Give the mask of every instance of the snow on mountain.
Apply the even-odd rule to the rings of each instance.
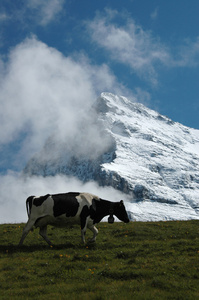
[[[175,122],[139,103],[133,102],[124,97],[106,93],[102,93],[95,103],[95,112],[92,111],[93,118],[80,125],[79,130],[81,134],[69,140],[60,142],[54,137],[49,138],[41,152],[31,159],[24,170],[25,173],[47,176],[61,173],[77,177],[85,182],[91,180],[97,181],[101,186],[111,186],[129,195],[126,204],[131,220],[155,221],[162,220],[199,219],[199,130],[192,129]],[[76,150],[80,148],[82,144],[84,149],[82,153]]]

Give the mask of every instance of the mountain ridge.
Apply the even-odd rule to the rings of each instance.
[[[103,186],[111,186],[131,196],[130,211],[133,211],[132,218],[142,219],[141,214],[146,207],[148,214],[144,213],[147,220],[153,220],[157,217],[161,219],[192,218],[199,218],[199,202],[198,198],[199,186],[199,131],[180,124],[139,103],[133,102],[125,97],[114,95],[110,93],[102,93],[94,105],[93,120],[85,128],[94,128],[94,134],[81,137],[85,142],[88,148],[88,153],[91,153],[90,149],[100,148],[99,153],[90,158],[86,155],[87,148],[82,155],[71,153],[67,147],[63,147],[63,143],[54,144],[54,149],[47,156],[46,154],[50,149],[48,140],[43,149],[28,162],[24,172],[33,175],[51,176],[60,173],[78,178],[84,182],[92,180]],[[171,207],[178,210],[174,216],[168,212]],[[95,133],[100,133],[95,142]],[[71,149],[76,149],[77,145],[75,143]],[[153,210],[160,211],[157,215]],[[164,208],[166,211],[164,216]],[[53,144],[53,137],[51,143]]]

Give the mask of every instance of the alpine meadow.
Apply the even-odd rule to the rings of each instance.
[[[23,228],[25,224],[0,224],[0,246],[1,266],[0,291],[2,300],[7,299],[59,299],[184,299],[197,299],[199,295],[199,220],[190,221],[148,222],[131,222],[127,224],[117,222],[111,225],[103,221],[98,225],[99,233],[97,243],[80,244],[80,232],[79,225],[64,229],[49,227],[49,234],[54,246],[48,246],[44,240],[39,236],[37,228],[29,234],[22,247],[17,247]]]

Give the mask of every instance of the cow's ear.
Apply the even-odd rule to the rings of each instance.
[[[92,199],[92,207],[95,212],[96,210],[96,203],[95,199]]]
[[[122,199],[120,202],[120,206],[124,205],[124,203]]]

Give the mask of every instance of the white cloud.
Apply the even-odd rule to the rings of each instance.
[[[36,15],[37,20],[38,20],[41,25],[46,25],[56,18],[55,17],[62,11],[62,9],[64,4],[64,0],[51,0],[47,1],[33,0],[28,0],[26,4],[28,8],[32,9]]]
[[[60,52],[53,48],[51,48],[33,37],[26,40],[13,49],[7,61],[2,69],[3,74],[0,74],[0,86],[1,90],[0,99],[0,147],[14,143],[16,143],[19,150],[13,149],[13,159],[15,164],[19,164],[22,167],[32,154],[40,150],[48,137],[54,135],[58,138],[66,141],[75,136],[75,141],[82,141],[81,130],[81,122],[87,119],[87,139],[95,137],[96,146],[100,145],[99,135],[89,124],[92,120],[90,109],[96,99],[102,91],[108,91],[120,93],[126,89],[119,84],[114,76],[106,65],[99,66],[90,64],[89,60],[84,56],[72,58],[63,56]],[[83,143],[79,149],[84,148]]]
[[[11,18],[5,13],[1,12],[0,15],[0,22],[3,22],[8,20]]]
[[[79,111],[86,109],[89,102],[95,94],[85,72],[81,66],[76,63],[70,58],[65,58],[56,50],[47,46],[34,38],[28,39],[23,43],[17,46],[11,54],[5,77],[1,84],[2,93],[1,98],[1,128],[6,129],[1,131],[0,138],[0,142],[8,142],[14,139],[21,130],[28,130],[37,135],[36,140],[41,140],[41,138],[52,132],[53,128],[57,129],[60,123],[66,126],[68,122],[70,123],[72,116],[68,113],[72,108],[76,110],[78,105]],[[81,95],[83,106],[79,108],[79,95]]]
[[[152,20],[156,20],[158,16],[158,13],[159,9],[157,6],[153,12],[152,12],[150,16]]]
[[[129,67],[140,77],[156,86],[158,83],[158,73],[161,67],[173,68],[180,67],[196,67],[199,63],[199,37],[197,37],[195,41],[188,39],[183,41],[180,46],[176,47],[172,45],[166,45],[161,42],[159,38],[154,36],[151,31],[144,30],[140,25],[136,24],[135,20],[126,15],[120,14],[117,11],[105,10],[105,15],[99,14],[91,21],[87,22],[87,28],[92,40],[99,46],[105,50],[110,54],[110,58],[115,61],[123,64]],[[157,18],[158,13],[158,9],[157,7],[151,15],[152,20],[153,19]],[[120,22],[120,18],[122,18],[123,22]]]
[[[199,37],[197,37],[195,41],[189,40],[191,39],[186,39],[182,45],[180,46],[178,46],[178,48],[176,52],[177,53],[172,60],[170,64],[174,67],[197,67],[199,64]]]
[[[109,13],[105,16],[98,15],[93,21],[87,23],[87,27],[93,41],[95,41],[98,45],[106,50],[111,54],[111,58],[119,62],[123,63],[127,65],[135,72],[140,76],[148,80],[154,84],[157,84],[157,75],[155,66],[158,64],[165,64],[169,59],[169,54],[165,46],[159,42],[158,38],[153,38],[151,31],[146,31],[140,26],[136,24],[134,20],[128,18],[125,24],[120,26],[113,22],[113,16],[115,16],[116,12],[110,18],[110,10]]]
[[[27,0],[21,5],[12,5],[11,11],[6,4],[2,2],[2,12],[0,12],[0,22],[2,23],[6,21],[11,20],[18,23],[17,26],[21,23],[23,29],[33,25],[46,26],[50,23],[57,20],[62,14],[64,10],[64,6],[66,2],[63,0],[50,0],[46,1],[36,0]]]

